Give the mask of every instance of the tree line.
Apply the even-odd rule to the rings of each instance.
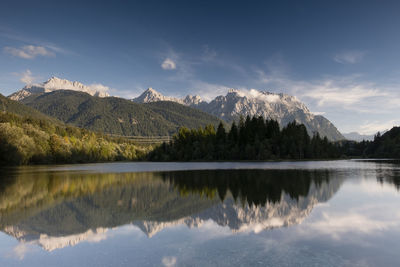
[[[382,134],[379,132],[375,135],[373,141],[351,142],[346,142],[343,146],[342,150],[349,156],[351,157],[376,158],[393,158],[400,159],[400,127],[393,127],[392,129]]]
[[[342,152],[339,145],[328,141],[326,137],[322,138],[318,133],[311,137],[308,134],[305,126],[294,121],[290,123],[285,127],[281,129],[277,120],[266,120],[261,117],[253,117],[247,116],[246,119],[241,118],[237,124],[233,121],[228,132],[222,122],[218,125],[217,129],[212,125],[197,129],[180,128],[179,132],[174,136],[171,142],[163,144],[149,153],[148,159],[159,161],[171,161],[216,160],[265,160],[288,159],[319,159],[336,158],[340,157]]]
[[[325,137],[323,138],[317,133],[310,137],[304,124],[299,124],[294,121],[281,128],[276,120],[266,120],[261,117],[241,118],[238,123],[233,122],[227,131],[225,124],[221,122],[216,129],[213,124],[195,129],[181,128],[171,141],[155,147],[151,145],[138,145],[132,141],[125,138],[114,138],[106,135],[40,118],[29,116],[21,116],[13,113],[4,112],[0,114],[0,165],[44,164],[53,163],[70,163],[99,162],[124,160],[177,161],[247,160],[274,160],[287,159],[291,160],[314,159],[332,159],[344,157],[383,158],[400,158],[400,127],[395,127],[382,135],[378,133],[373,141],[355,142],[351,141],[331,142]]]

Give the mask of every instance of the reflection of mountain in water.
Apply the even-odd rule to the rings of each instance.
[[[320,202],[324,202],[331,198],[341,185],[342,179],[329,179],[329,172],[292,171],[272,170],[267,171],[263,170],[221,170],[217,171],[202,171],[194,173],[184,172],[164,173],[163,180],[171,183],[180,191],[181,195],[196,194],[212,197],[217,193],[222,202],[196,214],[174,221],[165,222],[143,221],[134,223],[150,236],[166,227],[179,224],[185,224],[191,227],[200,225],[206,221],[211,220],[222,226],[227,226],[234,231],[251,231],[258,232],[262,230],[298,224],[309,214],[314,206]]]
[[[300,223],[310,212],[317,203],[327,201],[340,187],[342,179],[329,177],[329,172],[323,171],[287,170],[217,170],[214,171],[191,171],[147,173],[83,174],[68,172],[64,173],[54,172],[22,172],[9,174],[8,179],[3,179],[0,188],[0,228],[5,232],[24,242],[37,244],[48,250],[76,244],[82,241],[98,241],[106,238],[107,229],[132,223],[141,229],[150,237],[166,227],[182,224],[192,227],[198,227],[206,221],[211,220],[222,226],[226,226],[235,231],[258,231]]]

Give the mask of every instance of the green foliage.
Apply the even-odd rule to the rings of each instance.
[[[146,148],[139,147],[129,140],[112,138],[86,130],[60,124],[55,124],[46,120],[39,119],[31,117],[24,117],[14,114],[5,112],[0,114],[0,165],[17,165],[35,163],[74,163],[125,160],[135,160],[143,157],[151,147]]]
[[[220,123],[216,132],[213,125],[209,125],[204,128],[190,130],[182,127],[169,144],[163,144],[149,154],[149,160],[182,160],[186,161],[195,160],[258,160],[281,159],[305,159],[336,158],[340,156],[340,151],[337,145],[328,141],[326,137],[322,139],[318,134],[310,138],[304,125],[293,122],[289,123],[286,127],[280,130],[278,122],[273,120],[265,120],[261,117],[255,117],[251,118],[248,116],[245,120],[241,117],[238,128],[233,122],[229,132],[226,132],[223,123]]]
[[[24,103],[48,115],[75,126],[99,132],[125,136],[162,136],[173,135],[180,127],[185,126],[191,128],[195,128],[209,124],[217,125],[219,120],[215,117],[199,110],[184,106],[180,104],[172,102],[159,102],[144,104],[139,104],[125,99],[113,97],[102,98],[94,97],[82,92],[63,90],[59,90],[53,92],[27,98],[23,100]]]

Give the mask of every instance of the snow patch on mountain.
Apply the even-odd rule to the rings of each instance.
[[[176,98],[172,97],[165,96],[158,92],[152,88],[148,88],[147,90],[142,93],[139,97],[132,99],[132,101],[139,103],[145,103],[163,101],[170,101],[177,102],[181,104],[184,104],[184,101],[181,99]]]
[[[65,79],[61,79],[56,77],[51,77],[50,79],[42,83],[26,85],[24,88],[10,95],[9,98],[13,100],[20,101],[27,97],[28,97],[34,94],[38,94],[52,92],[58,90],[71,90],[84,92],[89,94],[93,96],[102,97],[106,97],[110,95],[106,92],[110,89],[108,87],[101,84],[93,84],[88,86],[76,81],[70,81]]]

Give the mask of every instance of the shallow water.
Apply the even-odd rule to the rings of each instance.
[[[48,166],[12,168],[1,170],[0,187],[0,266],[400,266],[398,251],[400,244],[400,163],[393,161],[349,161],[210,163],[118,163]]]

